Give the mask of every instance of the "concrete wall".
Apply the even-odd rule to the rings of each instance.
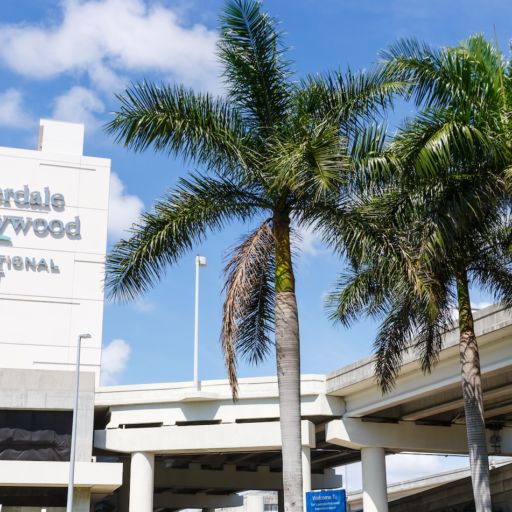
[[[72,410],[74,398],[74,388],[75,376],[73,372],[68,372],[44,370],[25,370],[5,369],[0,372],[0,409],[37,410]],[[76,460],[86,462],[91,461],[93,436],[95,377],[92,371],[81,375],[77,432]]]
[[[103,308],[103,274],[106,247],[110,160],[83,156],[83,125],[41,121],[40,150],[34,151],[0,147],[0,235],[5,238],[0,241],[0,296],[2,315],[0,334],[0,364],[2,368],[71,369],[75,361],[77,336],[81,333],[90,333],[93,338],[83,343],[82,363],[99,375],[101,348]],[[53,232],[45,228],[48,224],[53,227]],[[69,227],[62,233],[62,225]],[[48,205],[44,202],[53,196]]]
[[[110,160],[83,156],[84,125],[42,120],[40,124],[38,150],[0,148],[0,303],[2,314],[0,333],[0,409],[52,411],[72,410],[74,405],[76,348],[79,334],[89,333],[92,337],[83,341],[81,355],[81,377],[77,423],[75,512],[89,512],[91,492],[110,492],[121,484],[122,464],[103,464],[91,462],[93,438],[95,384],[99,382],[102,338],[104,265],[105,261],[110,171]],[[11,487],[67,487],[69,467],[68,462],[24,461],[0,461],[0,485]],[[32,512],[28,507],[3,507],[2,512]],[[47,512],[54,512],[63,508],[48,508]]]

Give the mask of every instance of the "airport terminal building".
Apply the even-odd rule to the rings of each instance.
[[[84,126],[45,120],[40,125],[38,150],[0,148],[0,293],[2,316],[0,339],[0,506],[1,512],[64,512],[66,503],[77,343],[80,335],[91,334],[81,351],[81,380],[79,397],[74,506],[75,512],[159,512],[189,508],[208,509],[242,506],[241,490],[277,491],[280,510],[282,490],[278,393],[276,377],[241,379],[238,403],[233,403],[227,380],[203,382],[199,392],[191,382],[99,387],[102,335],[104,262],[106,249],[110,160],[83,156]],[[388,453],[411,452],[453,454],[468,453],[459,374],[457,331],[447,333],[440,361],[432,373],[424,377],[417,359],[408,356],[395,388],[383,398],[374,381],[372,359],[363,360],[325,375],[302,375],[302,454],[304,490],[338,488],[344,483],[333,468],[362,460],[363,488],[359,501],[365,512],[407,510],[396,505],[409,494],[401,490],[388,505],[385,458]],[[490,454],[512,455],[512,315],[496,305],[477,313],[476,328],[479,337]],[[512,478],[502,477],[492,499],[502,512],[511,511]],[[244,507],[254,512],[269,510],[262,496],[255,495]],[[449,510],[465,510],[463,496]]]

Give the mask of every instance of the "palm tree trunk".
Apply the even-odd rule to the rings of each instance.
[[[481,378],[479,354],[476,336],[474,330],[474,322],[471,307],[467,274],[465,270],[458,275],[456,280],[458,300],[460,337],[459,346],[462,380],[462,386],[469,452],[471,475],[476,512],[491,512],[492,508],[491,501],[488,454],[486,436]]]
[[[295,291],[295,282],[291,257],[290,240],[290,223],[289,214],[275,216],[273,220],[273,229],[275,241],[276,263],[275,285],[276,295],[276,304],[275,319],[276,325],[275,338],[280,410],[280,422],[282,446],[284,512],[303,512],[303,493],[301,448],[301,415],[300,392],[300,356],[298,315]]]

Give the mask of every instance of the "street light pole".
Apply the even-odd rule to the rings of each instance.
[[[196,269],[195,274],[195,310],[194,333],[194,385],[196,390],[199,392],[200,388],[198,372],[198,362],[199,340],[199,268],[207,266],[207,261],[206,257],[202,256],[196,256],[195,261],[195,265]]]
[[[72,425],[72,430],[70,454],[68,487],[66,512],[72,512],[73,506],[74,476],[75,464],[76,442],[77,421],[79,398],[80,374],[80,365],[81,343],[82,339],[87,339],[91,338],[91,334],[79,334],[77,342],[76,369],[75,372],[75,386],[74,401]]]

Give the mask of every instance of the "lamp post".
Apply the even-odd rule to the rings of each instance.
[[[198,392],[200,388],[198,373],[198,361],[199,339],[199,268],[207,266],[207,261],[206,257],[202,256],[196,256],[195,261],[195,265],[196,269],[195,274],[195,311],[194,334],[194,382],[195,388]]]
[[[79,398],[80,372],[80,365],[81,343],[82,339],[87,339],[91,338],[91,334],[79,334],[77,342],[76,369],[74,403],[72,425],[72,430],[70,454],[69,469],[69,474],[66,512],[72,512],[73,506],[74,474],[75,464],[76,441],[77,421]]]

